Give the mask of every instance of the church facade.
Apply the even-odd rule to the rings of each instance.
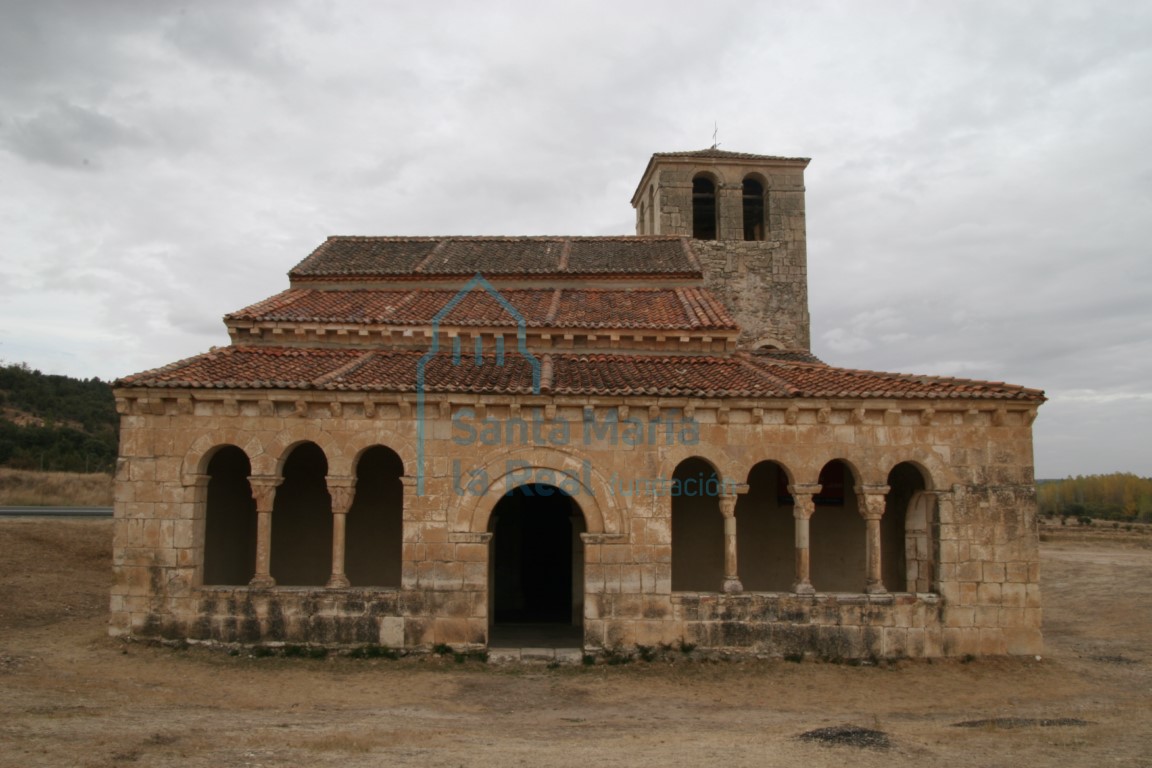
[[[288,290],[225,317],[231,345],[116,382],[122,422],[116,500],[111,632],[116,635],[247,644],[485,648],[526,627],[549,628],[583,651],[664,644],[776,655],[919,657],[1040,652],[1041,617],[1031,430],[1043,393],[1002,383],[835,368],[810,354],[803,174],[809,161],[713,150],[653,154],[633,197],[637,235],[617,237],[331,237],[291,270]]]

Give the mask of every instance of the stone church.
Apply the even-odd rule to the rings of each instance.
[[[232,344],[116,382],[122,425],[115,508],[115,583],[110,600],[112,634],[246,644],[382,645],[419,651],[443,644],[462,650],[545,642],[586,652],[664,643],[736,652],[845,658],[1038,653],[1041,621],[1031,427],[1044,393],[1010,384],[835,368],[810,352],[803,159],[710,150],[653,154],[633,195],[635,237],[330,237],[290,271],[287,290],[224,317]]]

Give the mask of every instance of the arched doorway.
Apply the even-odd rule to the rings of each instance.
[[[489,521],[489,532],[493,533],[489,572],[489,613],[492,624],[491,642],[526,645],[532,643],[581,645],[584,589],[583,542],[580,536],[586,529],[583,514],[576,500],[553,485],[527,484],[513,489],[497,502]]]

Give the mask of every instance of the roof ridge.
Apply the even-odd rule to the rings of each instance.
[[[447,243],[451,242],[451,238],[445,238],[438,241],[436,245],[411,269],[412,273],[419,274],[430,261],[445,248]]]
[[[560,306],[562,293],[564,289],[560,288],[556,288],[550,302],[550,304],[544,318],[541,322],[545,326],[550,323],[554,322]]]
[[[768,379],[778,386],[786,393],[790,396],[796,397],[800,396],[802,391],[787,381],[756,365],[743,356],[734,356],[733,359],[737,361],[740,365]]]
[[[686,237],[681,236],[680,239],[683,250],[690,264],[699,272],[704,272],[700,261],[691,245],[691,239]]]
[[[572,246],[572,238],[567,238],[562,242],[564,243],[560,253],[556,268],[557,272],[565,272],[567,269],[570,257]]]
[[[721,301],[709,289],[702,287],[694,287],[693,289],[700,300],[702,304],[706,305],[710,312],[710,318],[714,324],[720,325],[725,327],[736,328],[737,324]]]
[[[359,356],[346,364],[318,377],[312,381],[312,385],[317,389],[321,389],[326,387],[335,380],[355,371],[362,367],[376,355],[375,351],[369,351]]]
[[[675,293],[686,313],[688,322],[692,328],[697,328],[705,324],[700,317],[701,313],[700,310],[692,300],[686,295],[689,288],[683,287],[676,287]]]

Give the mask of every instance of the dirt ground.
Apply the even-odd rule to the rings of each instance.
[[[662,663],[560,668],[495,666],[447,659],[254,658],[201,649],[180,650],[123,643],[105,636],[111,526],[108,520],[0,520],[0,766],[504,766],[843,766],[1152,766],[1152,536],[1086,536],[1074,531],[1048,533],[1042,546],[1047,651],[1040,662],[1033,658],[901,662],[877,667],[781,661]],[[800,740],[805,731],[850,725],[882,731],[890,741],[887,749]]]

